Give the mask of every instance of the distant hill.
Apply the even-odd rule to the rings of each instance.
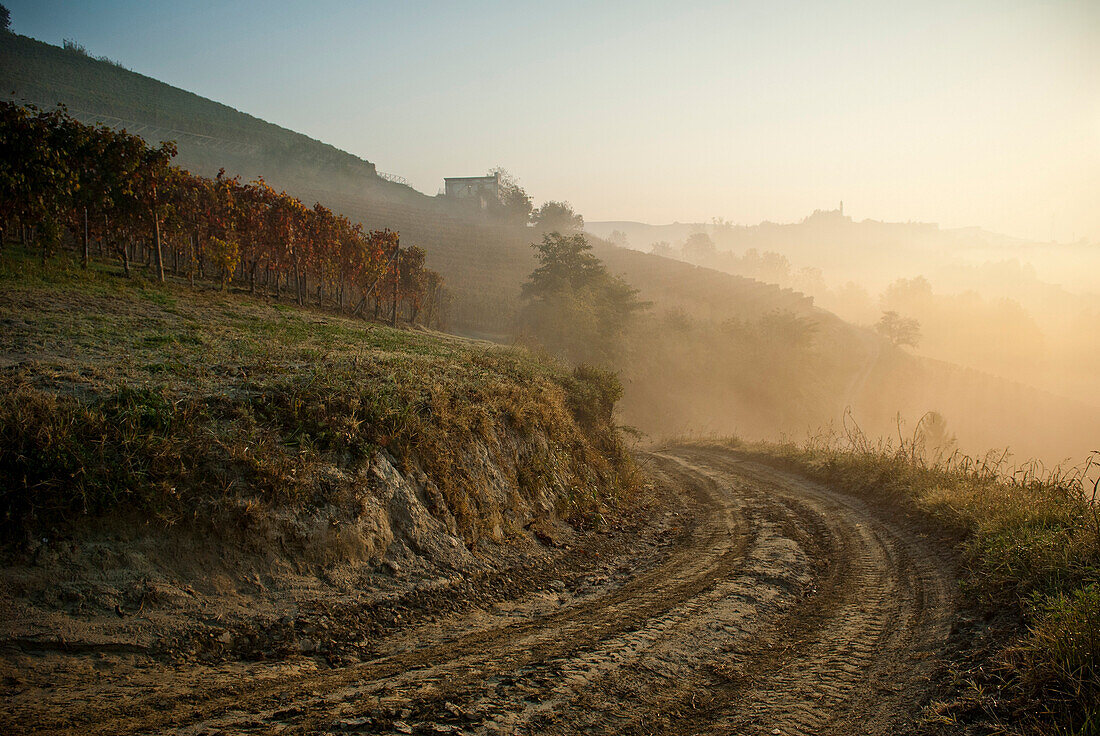
[[[871,289],[879,289],[895,278],[951,271],[959,265],[1012,260],[1033,264],[1047,280],[1093,291],[1092,282],[1082,278],[1082,267],[1090,274],[1100,267],[1100,245],[1040,243],[991,232],[975,227],[945,229],[928,222],[886,222],[868,219],[856,221],[839,210],[818,210],[798,222],[780,223],[766,221],[753,225],[737,225],[723,222],[652,225],[633,221],[586,222],[586,231],[606,239],[617,231],[626,237],[625,245],[648,253],[654,244],[664,242],[677,247],[695,232],[707,233],[719,252],[728,251],[740,254],[750,249],[779,253],[789,259],[794,269],[817,268],[831,285],[840,286],[851,279]]]
[[[692,233],[703,232],[710,237],[718,251],[742,252],[752,249],[762,252],[775,252],[787,257],[796,268],[819,268],[828,280],[855,280],[871,287],[877,287],[885,280],[908,274],[911,268],[926,266],[930,258],[940,262],[949,256],[949,242],[936,225],[925,223],[886,223],[871,221],[856,222],[838,210],[818,211],[796,223],[763,222],[752,226],[706,223],[675,223],[668,225],[650,225],[627,222],[587,222],[587,229],[594,234],[607,238],[615,229],[625,234],[629,246],[648,252],[654,243],[663,241],[675,246],[682,244]]]

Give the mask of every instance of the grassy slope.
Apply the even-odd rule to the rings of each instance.
[[[228,499],[246,499],[264,506],[319,504],[341,495],[377,450],[384,449],[410,470],[423,470],[438,489],[437,512],[452,517],[470,545],[483,533],[485,470],[468,450],[481,442],[514,480],[516,492],[530,497],[551,489],[560,515],[582,520],[623,489],[628,463],[600,400],[608,398],[598,376],[573,374],[524,352],[439,335],[395,330],[232,294],[123,279],[105,269],[85,273],[61,259],[45,268],[9,248],[0,261],[0,507],[10,540],[94,513],[136,509],[169,520],[200,515]]]
[[[865,445],[854,452],[826,443],[758,447],[765,457],[780,460],[823,482],[880,503],[901,504],[914,508],[938,527],[958,536],[967,565],[963,590],[972,607],[974,621],[959,624],[969,643],[958,657],[955,680],[942,702],[933,707],[930,724],[951,733],[966,732],[1068,734],[1100,734],[1100,514],[1094,501],[1099,478],[1095,466],[1052,478],[1020,473],[1008,480],[998,475],[997,464],[956,458],[948,462],[926,463],[914,449]]]

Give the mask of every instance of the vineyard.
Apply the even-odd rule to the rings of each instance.
[[[357,158],[320,143],[111,64],[28,39],[10,36],[0,39],[0,62],[11,56],[13,64],[0,67],[0,82],[22,99],[48,106],[65,103],[85,122],[94,121],[141,136],[148,146],[169,135],[179,148],[173,163],[231,189],[246,187],[230,177],[262,177],[269,189],[282,191],[302,202],[320,202],[350,223],[361,223],[364,233],[400,232],[402,244],[417,245],[424,253],[423,267],[439,273],[447,292],[431,289],[411,300],[401,297],[401,310],[408,320],[416,311],[416,298],[422,303],[420,320],[468,336],[508,343],[515,334],[521,286],[536,265],[531,245],[542,237],[536,228],[503,222],[466,203],[423,194],[355,164]],[[622,405],[625,421],[652,433],[687,426],[704,414],[741,417],[738,425],[792,428],[832,417],[849,375],[857,373],[865,352],[853,330],[830,314],[815,309],[811,299],[789,289],[613,245],[590,236],[594,253],[613,275],[623,276],[653,308],[634,330],[631,355],[620,367],[629,388]],[[362,301],[362,284],[331,284],[312,262],[295,267],[281,251],[253,266],[247,244],[237,237],[239,252],[232,283],[261,292],[298,294],[298,280],[304,278],[303,299],[353,311]],[[192,268],[218,283],[223,272],[209,257],[220,254],[218,243],[203,242],[191,255],[191,233],[175,231],[161,222],[167,267],[187,280]],[[768,315],[788,313],[812,321],[824,361],[779,349],[786,333],[768,337],[749,325],[764,325]],[[817,365],[813,390],[796,392],[784,386],[792,378],[769,368],[781,359],[793,366]],[[155,236],[145,224],[145,235],[134,240],[130,261],[156,268]],[[387,318],[392,315],[392,283],[386,281],[361,308]],[[81,248],[82,212],[77,210],[70,245]],[[91,240],[100,248],[93,222]]]
[[[474,210],[443,198],[427,196],[406,185],[378,177],[374,165],[331,146],[91,56],[12,34],[0,35],[0,83],[18,99],[48,109],[60,103],[67,105],[71,115],[86,123],[97,122],[141,136],[150,145],[173,139],[179,148],[175,162],[191,172],[215,178],[220,168],[247,181],[262,176],[267,183],[304,201],[318,201],[366,229],[399,231],[403,242],[420,246],[426,252],[426,265],[444,276],[450,296],[448,324],[461,331],[500,336],[511,330],[521,284],[534,265],[530,244],[540,237],[529,228],[500,224]],[[737,277],[614,246],[592,238],[595,254],[661,309],[671,308],[714,319],[753,318],[771,311],[807,312],[812,307],[809,298],[759,281]]]
[[[177,149],[171,141],[152,148],[140,136],[105,126],[86,126],[61,109],[43,111],[0,101],[0,238],[7,241],[15,234],[23,245],[40,251],[43,264],[58,247],[78,248],[85,268],[93,254],[116,257],[127,277],[141,261],[162,282],[167,271],[195,283],[196,278],[217,280],[223,290],[230,281],[247,282],[249,291],[278,296],[290,292],[298,304],[314,303],[356,313],[372,307],[377,318],[388,301],[391,319],[424,320],[429,326],[442,320],[443,282],[439,274],[424,267],[425,253],[419,247],[400,248],[397,233],[386,229],[368,230],[319,203],[309,208],[297,198],[276,190],[261,179],[246,184],[221,172],[213,179],[197,176],[171,164]]]
[[[467,214],[430,199],[420,205],[397,201],[381,196],[297,186],[292,189],[297,195],[310,199],[321,199],[350,219],[377,227],[399,230],[405,242],[414,243],[424,249],[428,266],[444,276],[449,297],[448,324],[461,331],[500,336],[511,330],[513,316],[518,305],[520,285],[534,267],[530,244],[537,236],[527,228],[506,226],[474,219]]]
[[[403,238],[426,249],[428,265],[443,274],[452,302],[450,323],[458,327],[496,333],[508,332],[519,301],[520,286],[535,265],[531,244],[540,238],[533,228],[506,225],[471,218],[432,199],[420,204],[394,201],[371,192],[359,193],[295,186],[292,191],[306,199],[320,199],[353,220],[399,230]],[[803,314],[813,311],[812,299],[790,289],[612,245],[589,235],[594,254],[604,261],[611,273],[620,274],[638,290],[641,297],[664,309],[678,309],[700,317],[719,321],[734,318],[753,319],[776,310]]]

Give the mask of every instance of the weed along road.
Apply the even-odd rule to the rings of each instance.
[[[565,565],[534,588],[487,606],[420,620],[388,632],[370,659],[332,666],[303,655],[279,662],[232,662],[215,665],[164,665],[152,676],[125,678],[92,694],[89,684],[37,694],[38,708],[23,704],[24,719],[14,727],[28,732],[209,734],[226,733],[706,734],[894,734],[912,727],[930,693],[953,615],[955,575],[948,554],[897,512],[879,509],[724,449],[689,446],[668,449],[642,458],[647,470],[669,494],[670,509],[626,546],[584,566]]]

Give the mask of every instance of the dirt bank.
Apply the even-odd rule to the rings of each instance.
[[[0,264],[0,515],[0,633],[5,701],[54,686],[80,686],[96,706],[116,667],[126,678],[243,663],[281,663],[301,657],[322,668],[370,660],[390,632],[486,601],[509,599],[539,583],[541,570],[568,566],[561,558],[598,550],[604,537],[579,544],[617,508],[633,508],[631,461],[610,418],[618,384],[610,374],[591,368],[570,369],[526,352],[433,333],[397,330],[253,297],[147,283],[60,264],[45,267],[5,254]],[[25,720],[15,707],[4,721],[17,726]]]
[[[911,730],[930,694],[954,613],[954,564],[937,541],[929,540],[911,520],[718,448],[682,448],[656,454],[646,461],[665,508],[603,535],[579,538],[526,564],[396,597],[391,606],[366,606],[346,626],[370,632],[370,645],[353,658],[329,660],[307,650],[276,660],[169,661],[146,652],[40,649],[9,642],[2,721],[9,732],[82,733],[638,733],[887,734]]]

